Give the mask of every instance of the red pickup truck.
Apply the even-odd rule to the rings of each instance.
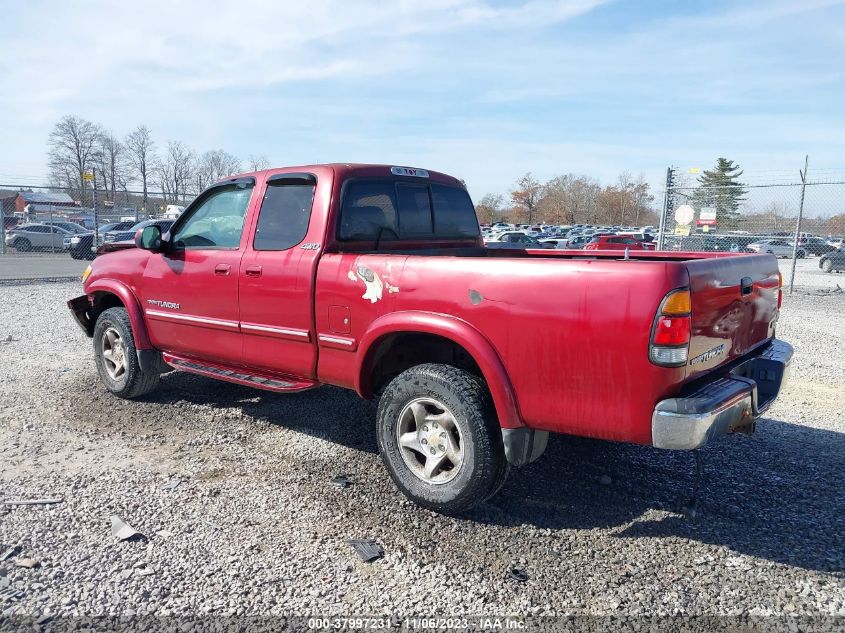
[[[271,169],[227,179],[204,191],[164,235],[156,225],[139,230],[133,243],[111,245],[83,274],[84,293],[67,304],[93,343],[97,370],[106,388],[118,397],[135,398],[154,390],[162,373],[174,369],[277,392],[294,392],[328,384],[356,390],[364,398],[380,397],[376,427],[379,450],[388,471],[401,491],[422,506],[446,513],[459,512],[492,496],[502,484],[511,465],[527,464],[542,455],[550,432],[645,444],[668,449],[694,449],[733,431],[747,431],[778,395],[793,348],[774,338],[781,297],[779,268],[773,256],[637,251],[500,250],[484,248],[472,202],[462,181],[441,173],[397,166],[334,164]]]

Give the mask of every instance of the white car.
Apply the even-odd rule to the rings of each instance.
[[[64,250],[64,238],[75,234],[61,227],[44,224],[28,224],[18,226],[6,231],[5,236],[5,244],[14,248],[20,252],[48,249],[55,250]]]
[[[752,243],[748,245],[749,249],[758,253],[763,253],[772,254],[779,258],[791,258],[793,254],[793,244],[785,240],[775,239],[770,240],[763,240],[759,242]],[[803,248],[799,247],[797,251],[797,257],[802,258],[806,257],[806,252]]]

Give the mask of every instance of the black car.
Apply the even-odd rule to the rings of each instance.
[[[799,239],[799,244],[808,252],[812,255],[821,256],[836,250],[837,249],[821,238],[817,237],[809,237],[802,241]]]
[[[160,227],[162,233],[167,232],[173,223],[173,220],[147,220],[134,224],[128,228],[109,231],[104,234],[104,242],[119,242],[128,241],[134,239],[135,235],[138,230],[151,225],[156,225]]]
[[[841,271],[845,270],[845,246],[833,250],[821,256],[819,263],[819,267],[825,272],[830,273],[836,271]]]
[[[73,259],[86,259],[90,260],[94,258],[93,244],[94,236],[93,232],[84,233],[72,236],[67,240],[67,245],[66,249]],[[102,225],[98,230],[101,242],[104,234],[110,231],[119,231],[126,230],[134,226],[135,222],[119,222]]]

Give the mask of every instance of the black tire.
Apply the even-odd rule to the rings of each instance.
[[[77,260],[81,259],[81,255],[76,251],[73,250],[69,251],[69,252],[72,259]]]
[[[825,260],[827,261],[822,262],[821,269],[826,273],[832,273],[833,269],[833,265],[831,261],[829,260]]]
[[[797,252],[797,256],[799,259],[803,259],[807,257],[806,251],[800,250]]]
[[[504,454],[501,432],[487,387],[483,380],[455,367],[439,364],[424,364],[410,368],[392,380],[383,393],[378,407],[377,428],[379,452],[390,475],[400,491],[417,504],[442,514],[455,514],[463,512],[493,496],[502,487],[510,468]],[[443,483],[432,483],[424,480],[414,472],[402,456],[398,436],[401,414],[419,398],[438,400],[453,415],[460,432],[459,437],[463,452],[462,463],[452,479]]]
[[[23,238],[19,238],[14,241],[13,245],[16,250],[20,252],[28,252],[32,250],[32,245],[29,239]]]
[[[145,372],[140,369],[129,317],[125,308],[109,308],[101,313],[97,319],[93,336],[94,353],[97,370],[101,380],[109,392],[121,398],[131,399],[140,397],[153,391],[158,385],[160,377],[158,372]],[[119,376],[111,376],[108,361],[104,355],[107,335],[110,331],[115,331],[119,337],[123,370]]]

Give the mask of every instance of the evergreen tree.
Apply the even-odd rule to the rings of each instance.
[[[694,203],[699,210],[703,207],[715,207],[717,212],[717,222],[721,228],[733,228],[737,225],[740,205],[746,198],[747,188],[738,180],[743,172],[738,165],[731,160],[720,157],[717,161],[715,168],[711,170],[705,170],[698,178],[699,185],[693,197]]]

